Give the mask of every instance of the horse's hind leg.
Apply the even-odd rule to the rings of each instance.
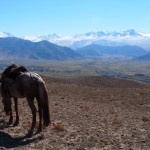
[[[27,98],[28,103],[30,108],[31,109],[33,118],[32,119],[32,125],[30,130],[31,134],[34,130],[36,123],[36,108],[34,104],[34,98],[30,99]]]
[[[41,132],[42,130],[42,115],[43,117],[42,112],[42,105],[40,100],[39,97],[36,97],[38,103],[38,107],[39,117],[39,121],[38,132]]]
[[[17,126],[19,124],[19,120],[18,107],[18,99],[14,97],[15,106],[16,116],[16,120],[14,124],[14,126]]]

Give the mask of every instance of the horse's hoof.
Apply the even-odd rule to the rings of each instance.
[[[26,136],[27,137],[31,137],[33,134],[33,130],[29,130]]]
[[[18,126],[19,124],[19,122],[16,122],[12,125],[14,126]]]
[[[38,128],[37,133],[38,133],[42,132],[42,128]]]
[[[11,125],[13,122],[14,121],[11,121],[7,122],[7,125]]]
[[[31,129],[27,132],[33,134],[33,129]]]

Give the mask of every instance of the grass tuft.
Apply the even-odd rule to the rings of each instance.
[[[60,123],[53,123],[52,129],[59,131],[65,131],[65,129],[64,124]]]

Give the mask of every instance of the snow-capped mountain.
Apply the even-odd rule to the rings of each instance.
[[[140,34],[134,30],[132,29],[130,30],[128,30],[120,32],[106,32],[102,31],[96,32],[89,32],[84,35],[89,36],[93,36],[104,37],[108,36],[106,37],[124,37],[131,36],[131,37],[135,36],[139,36],[142,34]]]
[[[132,29],[130,30],[128,30],[120,32],[106,32],[102,31],[94,32],[88,32],[84,34],[78,34],[71,36],[64,36],[53,34],[52,34],[45,36],[27,36],[23,38],[29,40],[30,40],[35,42],[43,40],[47,40],[48,41],[62,46],[66,46],[70,47],[74,49],[80,48],[91,44],[96,44],[106,46],[110,46],[131,45],[135,45],[140,46],[146,49],[150,50],[150,33],[146,33],[138,32]]]
[[[0,38],[10,37],[14,37],[12,34],[4,32],[0,32]]]
[[[71,36],[63,36],[55,34],[50,34],[45,36],[37,35],[36,35],[21,37],[22,39],[29,40],[35,42],[46,40],[55,44],[62,46],[66,46],[74,49],[81,48],[88,45],[92,44],[96,44],[104,46],[113,46],[130,45],[134,45],[139,46],[148,50],[150,50],[150,33],[148,33],[138,32],[133,29],[130,29],[132,30],[128,30],[119,32],[114,31],[112,32],[103,31],[93,32],[88,32],[84,34],[78,34]],[[12,37],[13,35],[6,33],[0,33],[0,37],[7,37],[11,36]]]
[[[35,42],[37,42],[45,40],[50,42],[54,41],[54,43],[56,39],[61,38],[56,34],[50,34],[46,36],[39,36],[41,35],[36,36],[32,35],[34,36],[27,36],[23,37],[23,39],[28,40]]]

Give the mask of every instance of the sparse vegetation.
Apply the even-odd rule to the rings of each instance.
[[[122,125],[122,121],[117,118],[114,118],[112,121],[112,125],[117,125],[121,126]]]
[[[65,128],[63,123],[57,122],[59,123],[53,123],[52,128],[53,129],[59,131],[65,131]]]
[[[150,118],[147,116],[143,116],[142,119],[143,122],[147,122],[150,121]]]

